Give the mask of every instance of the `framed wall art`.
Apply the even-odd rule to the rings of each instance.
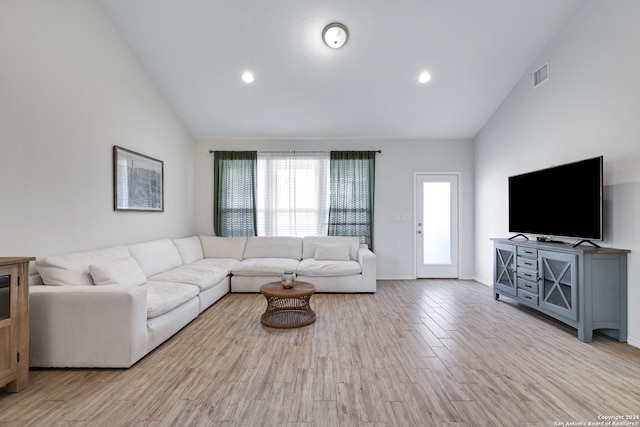
[[[118,146],[113,146],[114,211],[145,211],[164,212],[163,175],[163,161],[149,157]]]

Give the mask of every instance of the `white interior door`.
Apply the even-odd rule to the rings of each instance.
[[[458,253],[458,174],[416,174],[415,192],[416,220],[416,277],[421,278],[459,278]]]

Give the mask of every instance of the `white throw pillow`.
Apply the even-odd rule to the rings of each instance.
[[[316,248],[314,259],[317,260],[321,260],[344,261],[350,261],[350,254],[349,256],[350,249],[348,245],[321,245]]]
[[[136,286],[144,284],[147,280],[139,265],[131,256],[123,259],[102,264],[92,265],[89,266],[89,271],[94,281],[95,285],[115,285]]]
[[[70,286],[93,286],[93,281],[89,272],[88,267],[93,264],[101,264],[125,258],[131,255],[125,246],[114,247],[59,256],[53,256],[36,259],[35,263],[36,267],[42,278],[44,284],[49,285]]]
[[[316,249],[319,246],[346,245],[350,247],[350,260],[357,260],[360,243],[360,238],[352,236],[303,236],[303,259],[310,258],[314,258]]]

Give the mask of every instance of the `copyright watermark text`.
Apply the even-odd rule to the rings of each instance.
[[[620,426],[631,427],[640,427],[640,415],[636,414],[630,414],[626,415],[598,415],[597,420],[591,421],[555,421],[552,426],[557,427],[584,426],[587,427],[597,426],[606,427]]]

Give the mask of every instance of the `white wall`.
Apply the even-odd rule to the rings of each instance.
[[[42,256],[165,237],[188,235],[193,229],[193,141],[111,25],[93,1],[73,0],[50,1],[44,0],[3,0],[0,7],[0,256],[23,255]],[[165,213],[122,213],[113,211],[112,145],[118,145],[165,161]]]
[[[573,17],[533,64],[530,72],[549,60],[551,79],[532,90],[530,74],[526,74],[475,139],[475,200],[476,208],[475,229],[476,279],[488,284],[492,282],[492,246],[490,237],[508,237],[507,176],[599,155],[604,155],[605,213],[605,246],[633,250],[628,259],[629,342],[640,347],[640,285],[640,86],[640,27],[637,22],[640,15],[640,2],[633,0],[607,2],[595,0],[585,2]],[[532,209],[543,209],[539,194],[532,197]]]
[[[196,232],[206,234],[213,234],[213,157],[207,152],[211,150],[261,150],[265,151],[288,150],[383,150],[376,158],[376,183],[374,229],[374,250],[377,255],[377,265],[378,279],[415,278],[414,247],[415,228],[413,195],[415,172],[461,172],[460,193],[461,278],[473,277],[473,147],[471,141],[439,141],[339,140],[267,141],[233,140],[228,141],[197,141],[196,146],[196,170],[195,183],[196,205]]]

